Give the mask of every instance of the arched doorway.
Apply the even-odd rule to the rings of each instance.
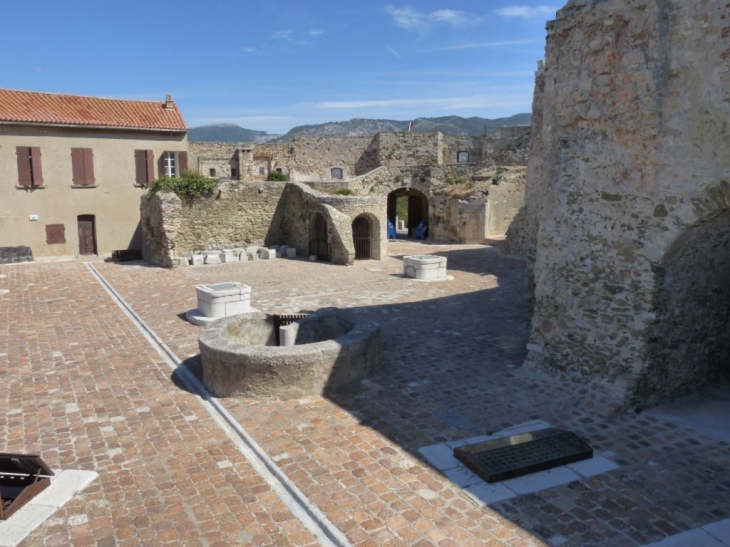
[[[317,256],[317,260],[330,261],[330,255],[328,235],[327,221],[321,213],[315,213],[312,218],[310,223],[309,242],[309,254]]]
[[[79,245],[79,255],[92,255],[97,253],[96,231],[94,215],[79,215],[77,218]]]
[[[429,206],[427,197],[420,191],[413,189],[400,188],[393,191],[388,195],[387,202],[387,217],[398,230],[396,219],[403,220],[407,229],[409,238],[413,236],[413,231],[422,220],[428,225],[429,219]]]
[[[647,368],[640,379],[637,388],[637,397],[651,404],[672,398],[708,385],[730,381],[730,212],[722,211],[686,230],[669,248],[660,264],[655,267],[655,294],[656,318],[648,340],[649,359]]]
[[[372,246],[372,228],[370,220],[366,217],[362,215],[356,217],[352,224],[353,240],[355,251],[355,259],[357,260],[372,259],[372,254],[371,248]]]

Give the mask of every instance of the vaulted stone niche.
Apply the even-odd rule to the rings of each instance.
[[[730,211],[722,211],[709,219],[687,229],[667,251],[661,265],[657,270],[657,321],[649,341],[649,356],[647,370],[638,383],[636,393],[637,399],[649,404],[680,395],[718,381],[727,381],[730,376]]]

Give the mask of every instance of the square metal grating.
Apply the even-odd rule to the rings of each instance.
[[[8,518],[38,494],[50,485],[50,478],[55,474],[38,455],[26,454],[0,453],[0,521]]]
[[[535,431],[455,448],[454,456],[465,464],[474,472],[488,482],[492,483],[592,458],[593,450],[589,445],[574,433],[553,428],[548,428]]]

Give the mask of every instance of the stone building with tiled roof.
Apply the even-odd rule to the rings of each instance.
[[[163,102],[113,99],[0,89],[0,263],[25,253],[16,247],[30,247],[34,256],[54,256],[95,254],[106,255],[115,250],[136,250],[141,248],[140,200],[148,183],[163,174],[178,175],[187,168],[187,126],[177,106],[169,94]]]

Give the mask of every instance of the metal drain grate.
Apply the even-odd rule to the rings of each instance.
[[[50,485],[50,477],[55,474],[38,455],[15,454],[9,453],[0,453],[0,520],[5,520],[42,491]]]
[[[548,428],[536,431],[455,448],[454,456],[485,480],[491,483],[532,473],[591,458],[593,454],[592,448],[574,433],[553,428]]]

